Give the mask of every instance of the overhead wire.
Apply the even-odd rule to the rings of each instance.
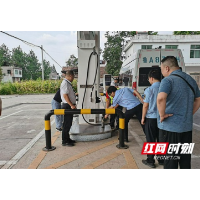
[[[26,44],[30,46],[33,46],[41,48],[42,47],[38,46],[26,41],[14,36],[2,31],[0,31],[1,32],[9,36],[19,40]]]
[[[19,40],[28,45],[33,47],[37,47],[41,49],[42,51],[43,49],[43,53],[44,52],[58,65],[62,68],[62,66],[57,63],[46,51],[43,47],[39,46],[36,45],[26,41],[14,36],[7,33],[3,31],[0,31],[1,32],[9,36]]]
[[[57,65],[59,65],[62,69],[62,66],[58,64],[48,53],[43,49],[44,52],[56,63],[57,63]]]

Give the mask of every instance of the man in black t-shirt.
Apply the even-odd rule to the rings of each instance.
[[[53,99],[51,103],[52,105],[52,109],[61,109],[61,102],[62,102],[60,94],[60,88],[59,88]],[[55,115],[56,130],[58,131],[62,131],[63,117],[63,115]]]

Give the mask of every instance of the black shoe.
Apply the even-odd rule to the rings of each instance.
[[[61,132],[62,130],[62,128],[56,128],[56,130]]]
[[[75,145],[72,143],[62,143],[62,146],[67,146],[71,147]]]
[[[76,143],[76,141],[71,139],[69,139],[69,143]]]
[[[150,163],[146,160],[142,160],[142,163],[152,168],[155,168],[156,167],[154,163]]]

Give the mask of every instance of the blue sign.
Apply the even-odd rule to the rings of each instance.
[[[159,57],[155,57],[153,61],[153,59],[151,56],[148,62],[148,60],[147,57],[143,57],[143,63],[148,63],[146,62],[151,63],[155,63],[153,62],[158,63],[160,62],[160,58]]]

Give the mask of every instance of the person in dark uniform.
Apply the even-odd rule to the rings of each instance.
[[[63,74],[65,74],[65,79],[63,79],[63,80],[60,87],[60,91],[62,102],[61,108],[63,109],[67,109],[71,110],[72,109],[76,109],[76,98],[75,93],[72,87],[72,82],[74,79],[74,72],[71,70],[67,71],[62,71]],[[73,118],[73,114],[68,114],[64,115],[63,129],[62,132],[62,145],[65,146],[74,146],[75,141],[71,139],[70,140],[69,132],[72,125]]]

